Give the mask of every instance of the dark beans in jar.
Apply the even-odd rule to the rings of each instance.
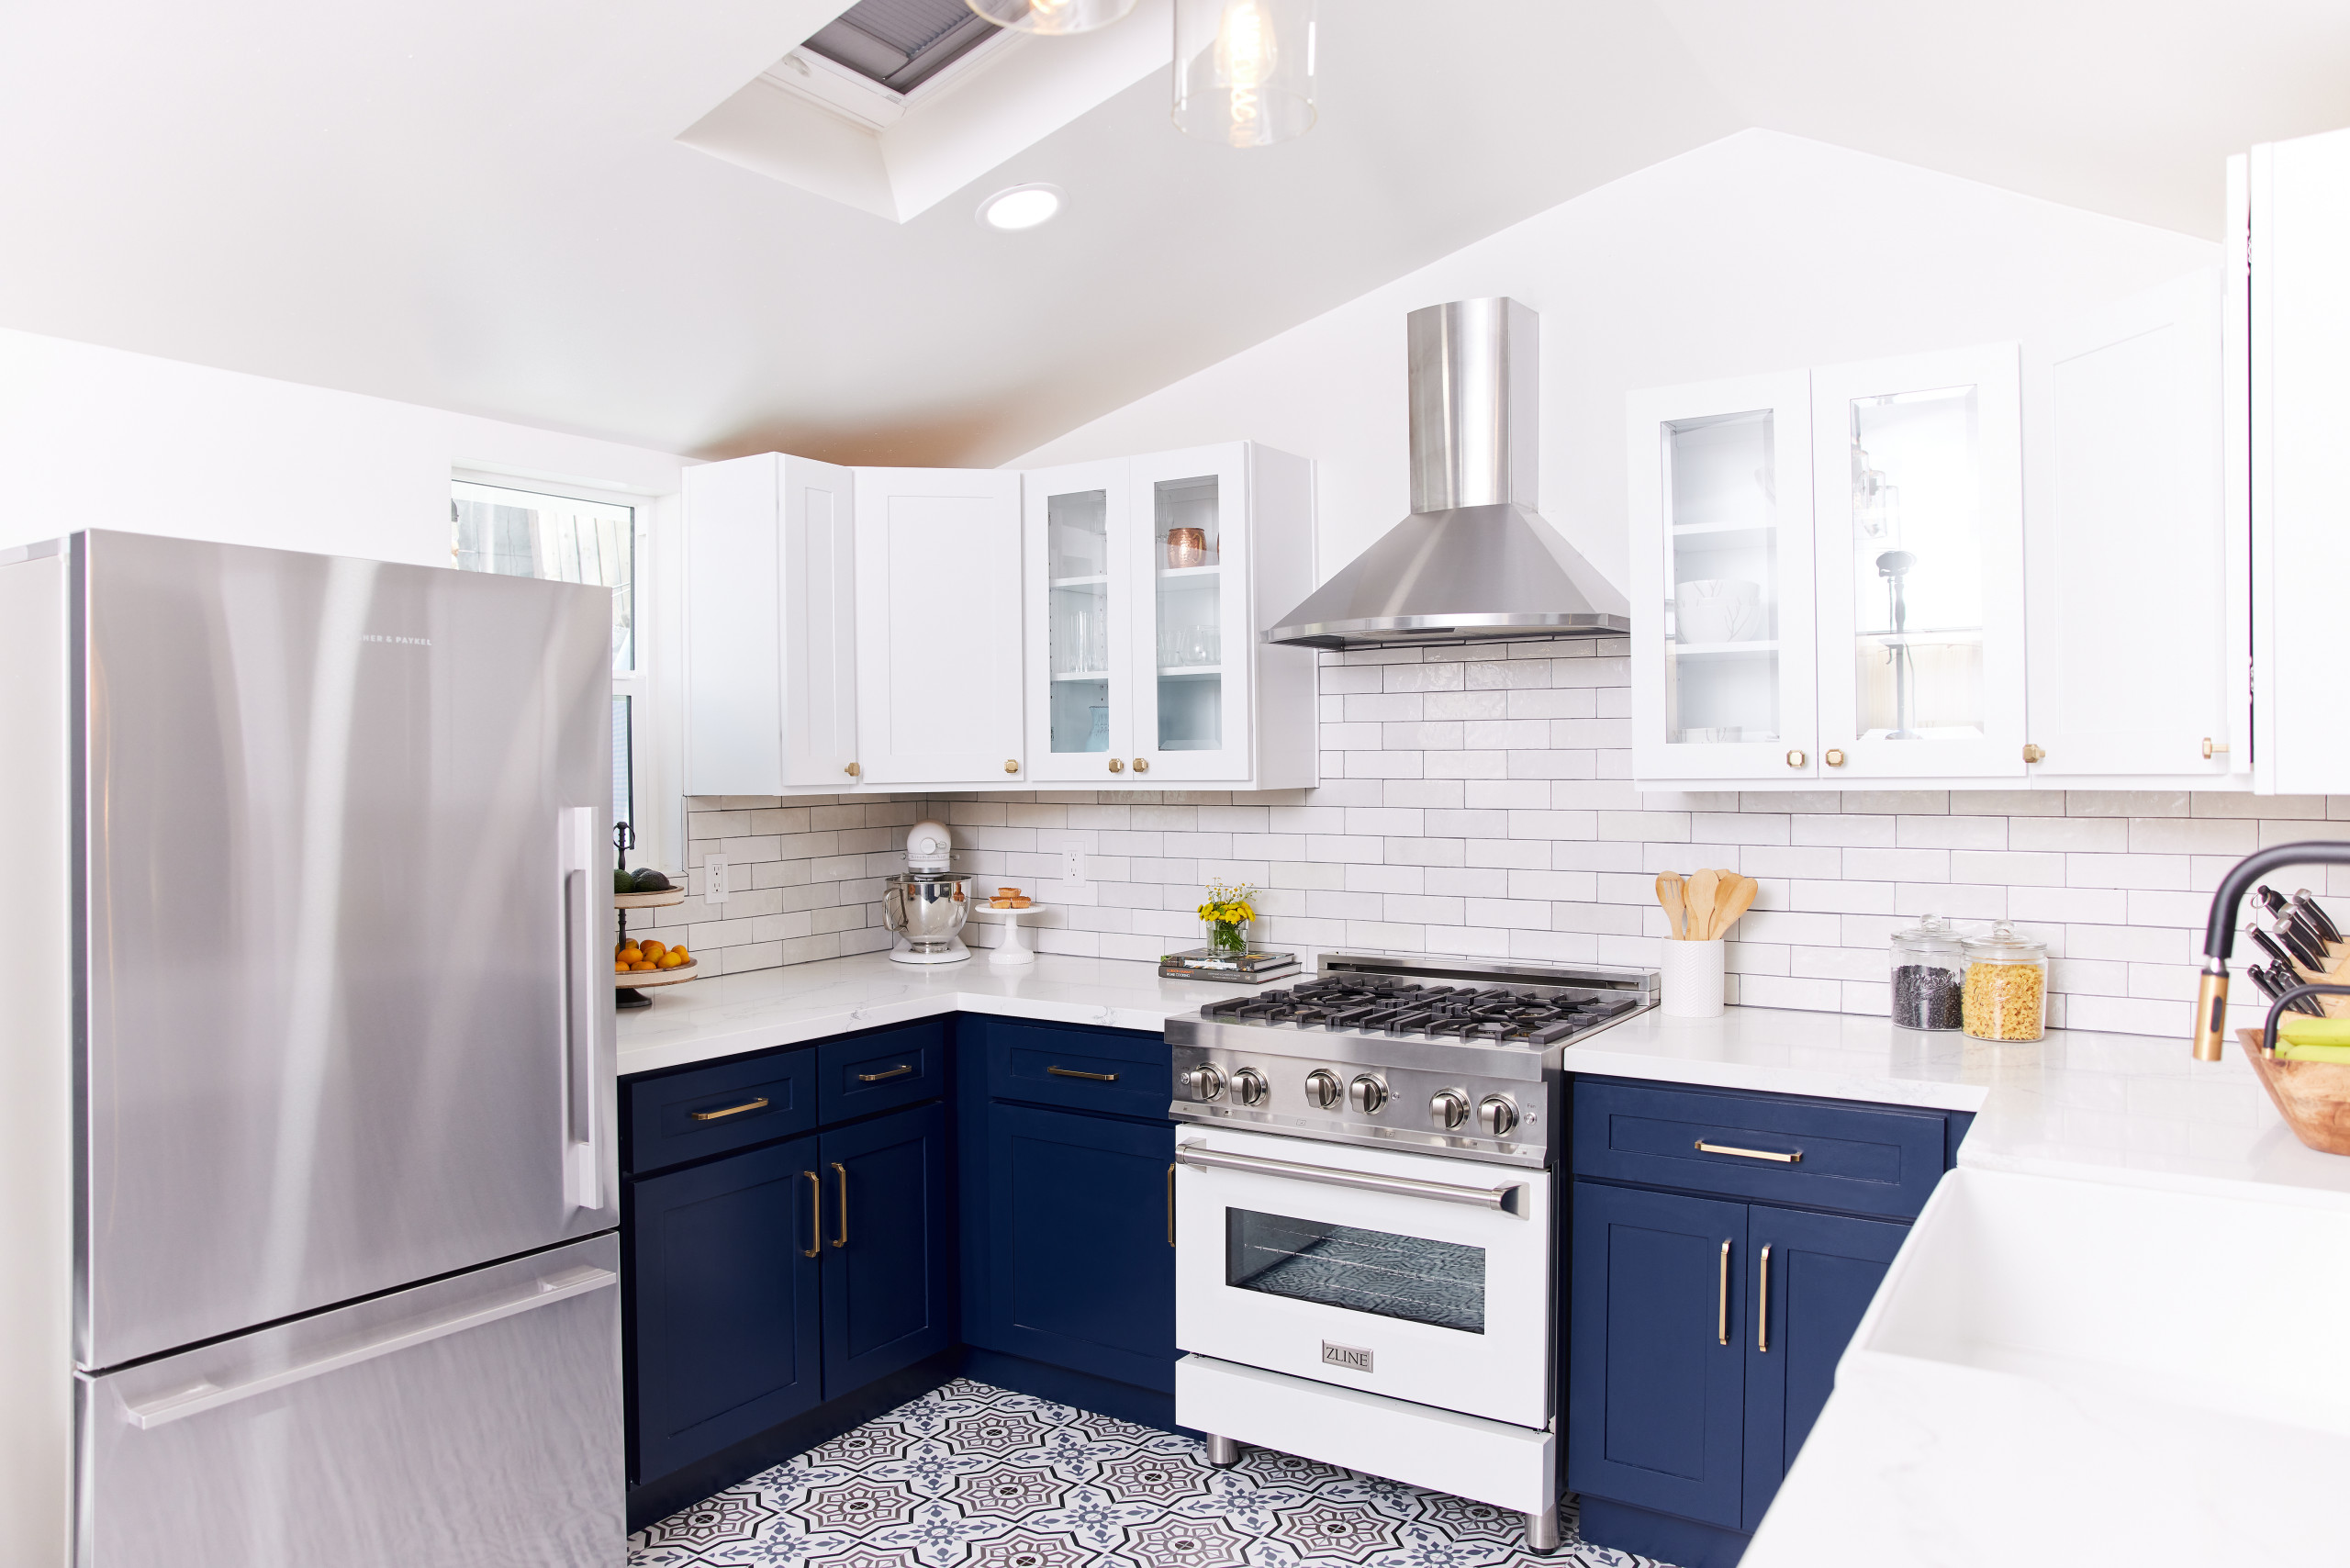
[[[1898,1026],[1930,1030],[1956,1030],[1962,1025],[1962,991],[1957,973],[1934,965],[1901,965],[1894,969],[1891,1021]]]

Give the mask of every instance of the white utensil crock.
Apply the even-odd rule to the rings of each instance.
[[[1661,1013],[1671,1017],[1710,1018],[1721,1016],[1724,1007],[1725,945],[1724,940],[1668,940],[1662,943]]]

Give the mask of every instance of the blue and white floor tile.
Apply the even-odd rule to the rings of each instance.
[[[961,1379],[642,1531],[632,1540],[631,1568],[1662,1568],[1649,1560],[1576,1542],[1570,1518],[1561,1551],[1546,1557],[1525,1552],[1520,1515],[1253,1448],[1229,1471],[1207,1466],[1197,1442],[1168,1433]]]

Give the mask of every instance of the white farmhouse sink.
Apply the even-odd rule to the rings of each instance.
[[[1839,1367],[1837,1387],[1746,1556],[1744,1567],[1997,1563],[2313,1562],[2350,1561],[2335,1503],[2350,1482],[2350,1210],[2089,1182],[1961,1169],[1946,1176],[1914,1228]]]

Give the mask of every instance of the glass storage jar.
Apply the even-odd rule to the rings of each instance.
[[[1891,1020],[1897,1026],[1924,1030],[1958,1030],[1962,1025],[1962,944],[1957,933],[1937,914],[1927,914],[1917,926],[1895,932],[1891,938]]]
[[[1963,991],[1964,1030],[1968,1036],[1993,1041],[2032,1041],[2043,1037],[2045,1023],[2047,980],[2046,945],[2020,934],[2003,921],[1986,935],[1968,939],[1962,943],[1965,965]]]

